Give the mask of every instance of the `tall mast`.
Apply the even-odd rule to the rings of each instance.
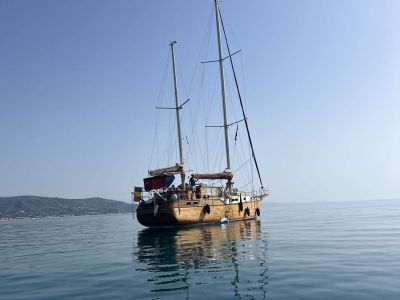
[[[219,16],[218,11],[218,0],[214,0],[216,17],[217,39],[218,39],[219,61],[220,76],[221,86],[222,101],[223,107],[224,127],[225,141],[226,155],[226,159],[227,169],[230,169],[230,154],[229,150],[228,129],[227,116],[226,105],[225,82],[224,78],[223,55],[221,43],[220,24]],[[229,179],[228,181],[228,187],[230,187],[230,185],[231,181]]]
[[[176,108],[175,106],[176,112],[177,127],[178,133],[179,149],[179,153],[180,163],[183,167],[183,153],[182,138],[181,133],[180,118],[179,111],[181,108],[180,104],[179,106],[178,90],[176,73],[175,58],[175,54],[174,47],[176,43],[176,41],[172,41],[170,44],[171,48],[173,71],[174,84],[175,96]],[[181,174],[181,178],[182,190],[184,187],[185,179],[185,175],[183,171]]]

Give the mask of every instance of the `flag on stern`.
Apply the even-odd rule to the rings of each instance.
[[[142,187],[136,187],[135,186],[133,195],[134,199],[134,202],[140,202],[141,199],[142,201]]]

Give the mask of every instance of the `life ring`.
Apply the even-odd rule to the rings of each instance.
[[[257,211],[255,211],[257,216],[260,216],[260,211],[258,207],[256,210]]]
[[[245,215],[250,216],[250,211],[248,207],[245,209]]]
[[[210,214],[210,208],[209,204],[206,204],[204,207],[205,212],[208,214]]]

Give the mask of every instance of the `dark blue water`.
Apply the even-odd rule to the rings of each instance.
[[[255,221],[157,231],[143,228],[129,215],[108,215],[8,221],[0,221],[0,299],[271,299],[400,299],[400,201],[366,202],[318,204],[264,204],[260,221]]]

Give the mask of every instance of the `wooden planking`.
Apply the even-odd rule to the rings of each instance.
[[[218,199],[204,199],[197,205],[189,206],[191,205],[186,205],[186,201],[183,203],[179,203],[179,207],[175,203],[174,211],[175,217],[179,224],[189,224],[202,223],[215,222],[219,221],[223,218],[226,218],[230,221],[238,220],[253,219],[256,215],[256,209],[260,207],[261,199],[247,202],[243,202],[243,210],[239,212],[239,204],[237,203],[225,204]],[[210,214],[207,214],[204,209],[204,206],[208,204],[210,207]],[[250,212],[250,217],[245,214],[245,208],[249,208]]]
[[[166,202],[161,206],[159,208],[156,216],[154,216],[154,208],[150,206],[138,208],[137,213],[138,219],[141,224],[145,226],[164,226],[185,225],[203,223],[217,222],[226,217],[229,221],[246,220],[256,218],[256,209],[260,208],[262,199],[258,196],[255,200],[243,202],[243,210],[239,212],[239,203],[234,203],[226,204],[219,198],[211,198],[191,200],[191,199],[180,200],[172,202]],[[210,207],[210,212],[208,215],[204,208],[208,204]],[[248,216],[244,213],[247,207],[250,211],[250,215]]]

